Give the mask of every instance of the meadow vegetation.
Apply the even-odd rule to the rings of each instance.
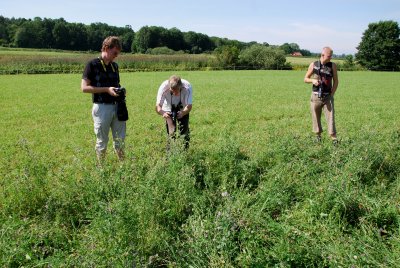
[[[400,260],[400,139],[398,73],[362,72],[339,72],[340,84],[335,99],[339,145],[333,146],[324,132],[322,144],[313,143],[309,108],[310,86],[303,83],[304,71],[180,71],[180,75],[191,82],[194,88],[194,104],[191,116],[192,144],[187,152],[182,151],[179,139],[169,154],[165,152],[165,129],[161,118],[154,111],[156,93],[159,85],[172,72],[137,72],[120,74],[122,83],[127,89],[129,117],[126,144],[127,160],[120,164],[110,150],[102,170],[95,167],[94,138],[91,114],[91,95],[79,92],[81,74],[0,75],[2,107],[0,122],[2,137],[0,145],[0,267],[239,267],[396,267]]]
[[[0,47],[0,74],[46,74],[69,73],[81,73],[83,65],[93,58],[98,56],[100,52],[85,52],[44,49],[24,49]],[[116,59],[122,72],[164,71],[173,71],[216,70],[254,69],[255,66],[237,62],[235,64],[227,65],[221,62],[216,54],[184,54],[180,53],[176,54],[140,54],[123,53]],[[319,58],[313,57],[298,57],[286,56],[286,62],[276,63],[270,64],[268,58],[263,65],[256,68],[260,69],[283,69],[306,70],[310,62]],[[344,59],[333,59],[340,69],[349,70],[350,68],[344,64]],[[357,65],[355,69],[361,69]]]
[[[46,74],[69,73],[82,73],[82,67],[91,59],[99,56],[99,52],[77,52],[54,50],[32,49],[18,49],[0,48],[0,74]],[[164,55],[136,54],[123,53],[118,57],[119,71],[128,72],[142,71],[195,70],[218,69],[218,65],[212,55],[204,54],[186,54]]]

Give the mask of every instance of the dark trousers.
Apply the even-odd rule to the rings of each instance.
[[[178,123],[178,126],[175,125],[175,132],[177,128],[179,131],[180,136],[184,136],[185,148],[186,149],[188,149],[190,140],[189,118],[189,117],[189,114],[186,115],[180,119],[175,120],[178,122],[174,122],[175,124]],[[176,136],[175,133],[169,133],[168,125],[166,122],[166,128],[168,136],[174,139],[175,139]]]

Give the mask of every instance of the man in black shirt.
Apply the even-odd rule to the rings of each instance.
[[[124,155],[124,142],[126,130],[126,122],[118,120],[116,112],[117,108],[118,95],[116,92],[117,88],[120,88],[120,80],[118,66],[114,61],[121,51],[122,46],[119,38],[115,36],[108,36],[103,42],[101,52],[101,56],[88,62],[84,70],[81,83],[82,92],[87,93],[92,93],[93,106],[92,111],[92,115],[94,123],[94,129],[97,139],[95,148],[98,160],[101,163],[105,156],[107,148],[109,131],[111,127],[113,138],[113,145],[116,153],[119,159],[123,161]]]

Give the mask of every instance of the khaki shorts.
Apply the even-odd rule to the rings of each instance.
[[[116,104],[102,104],[94,103],[92,110],[92,115],[94,123],[94,130],[97,139],[95,149],[97,153],[103,153],[106,151],[109,138],[109,132],[111,127],[113,139],[113,145],[114,149],[118,150],[123,149],[124,145],[124,141],[126,132],[126,121],[119,121],[116,114]]]
[[[328,133],[331,135],[335,135],[336,133],[334,113],[334,99],[332,95],[328,95],[320,99],[316,94],[312,93],[311,96],[311,111],[312,117],[313,133],[319,134],[323,132],[323,129],[321,123],[321,119],[322,109],[324,112],[328,127]]]

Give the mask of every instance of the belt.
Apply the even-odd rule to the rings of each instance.
[[[323,96],[327,96],[331,94],[332,93],[322,93]],[[318,92],[313,91],[312,93],[316,95],[318,95]]]

